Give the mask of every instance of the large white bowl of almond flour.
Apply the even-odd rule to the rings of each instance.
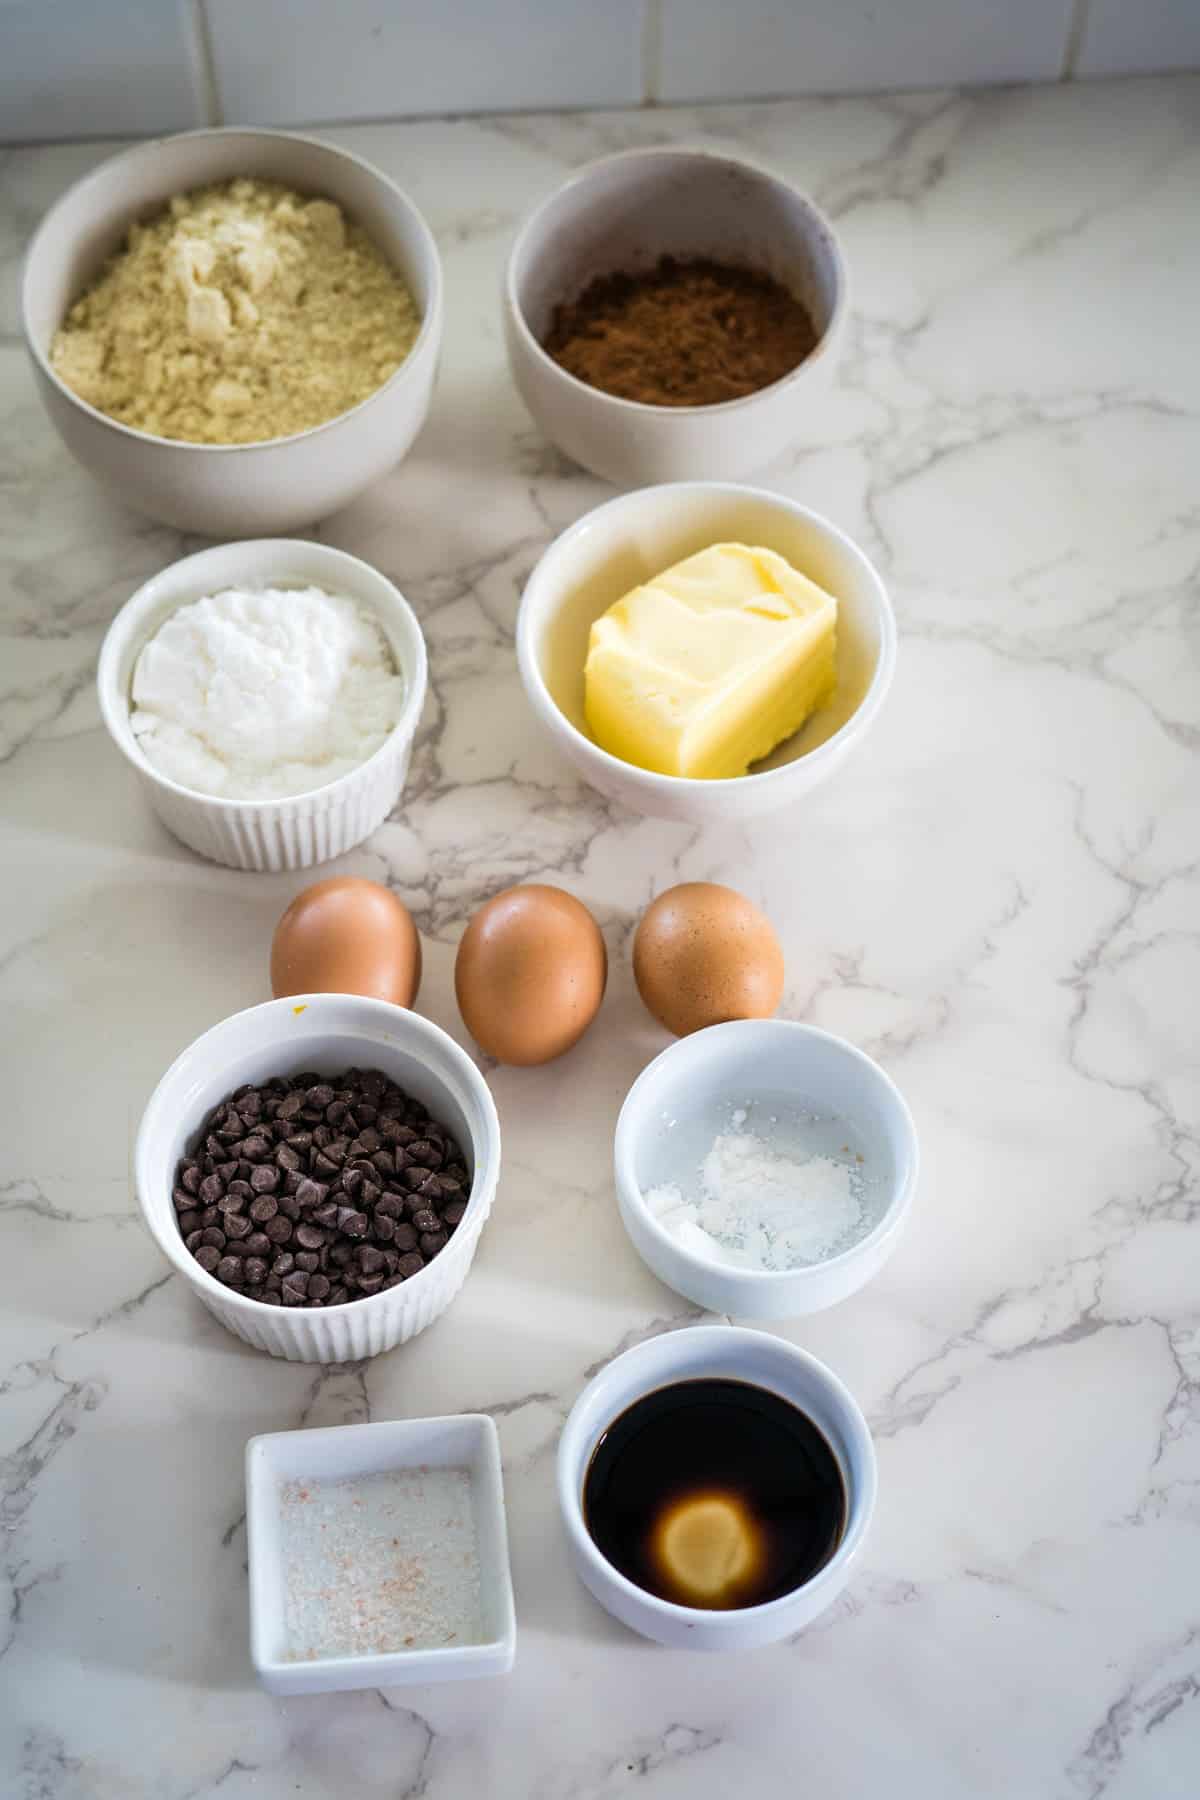
[[[743,1319],[785,1319],[822,1310],[851,1295],[875,1275],[896,1247],[918,1181],[918,1144],[912,1116],[896,1085],[867,1054],[832,1034],[793,1020],[762,1019],[729,1021],[692,1034],[669,1046],[644,1070],[627,1095],[615,1133],[614,1168],[619,1211],[632,1242],[650,1268],[671,1288],[710,1310]]]
[[[43,219],[26,256],[22,293],[23,329],[43,401],[54,425],[75,457],[122,501],[151,517],[183,530],[221,537],[268,536],[295,530],[333,513],[398,462],[408,450],[427,416],[440,348],[443,309],[441,264],[431,232],[413,202],[382,173],[351,153],[302,137],[272,131],[224,129],[194,132],[146,143],[108,160],[67,191]],[[302,196],[332,201],[365,233],[407,286],[421,320],[415,342],[393,374],[351,408],[294,435],[236,444],[188,442],[135,429],[89,404],[64,381],[51,362],[52,343],[70,308],[123,246],[131,223],[153,219],[175,197],[242,177],[281,184]]]

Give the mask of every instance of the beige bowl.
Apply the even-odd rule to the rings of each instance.
[[[832,228],[813,203],[785,181],[750,163],[699,149],[662,147],[616,154],[580,170],[529,216],[515,240],[507,265],[503,301],[507,348],[513,378],[528,408],[546,435],[575,462],[621,486],[698,479],[739,480],[775,461],[813,421],[833,372],[848,308],[846,271]],[[706,257],[765,270],[805,303],[819,335],[816,348],[794,371],[756,393],[720,405],[680,407],[641,404],[604,393],[563,370],[542,348],[556,304],[575,299],[597,275],[653,267],[664,253],[680,258]]]
[[[51,208],[34,237],[25,262],[22,295],[23,328],[44,404],[58,432],[77,459],[125,502],[165,524],[213,536],[272,536],[296,530],[335,511],[400,460],[410,447],[428,412],[441,339],[443,307],[440,259],[431,233],[412,201],[377,169],[351,154],[307,138],[256,130],[211,130],[149,142],[108,160],[74,186]],[[257,444],[216,447],[168,440],[129,428],[99,412],[68,389],[49,364],[50,343],[68,308],[122,241],[130,222],[158,211],[172,195],[241,175],[277,180],[305,193],[332,198],[360,223],[408,283],[423,321],[415,346],[392,378],[354,409],[306,432]]]

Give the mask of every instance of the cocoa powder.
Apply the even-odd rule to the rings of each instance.
[[[703,259],[682,261],[666,255],[647,272],[609,274],[593,280],[575,301],[556,307],[544,348],[558,364],[577,378],[611,395],[645,404],[682,407],[711,405],[749,395],[785,376],[813,351],[818,335],[804,306],[783,286],[765,273]]]

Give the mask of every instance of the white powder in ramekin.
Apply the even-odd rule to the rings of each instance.
[[[191,791],[237,800],[268,800],[318,790],[363,763],[379,749],[400,718],[406,688],[378,622],[352,599],[313,588],[227,590],[180,607],[141,650],[133,673],[131,726],[142,753],[158,772]]]

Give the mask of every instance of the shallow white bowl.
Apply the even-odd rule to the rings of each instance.
[[[273,1693],[287,1695],[457,1680],[508,1672],[513,1664],[516,1634],[498,1435],[491,1417],[468,1413],[462,1416],[378,1422],[262,1435],[248,1441],[245,1455],[252,1661],[264,1686]],[[480,1566],[480,1588],[485,1641],[463,1646],[294,1661],[287,1658],[285,1569],[282,1544],[281,1487],[294,1480],[335,1481],[422,1466],[469,1469]]]
[[[427,686],[427,657],[422,633],[413,611],[391,582],[361,560],[330,546],[299,540],[260,540],[215,547],[179,561],[146,582],[118,612],[103,642],[96,679],[101,713],[112,740],[134,768],[157,815],[172,833],[201,855],[235,868],[276,871],[305,868],[351,850],[387,817],[403,789]],[[156,768],[143,753],[130,725],[130,692],[135,663],[144,644],[179,606],[230,587],[268,586],[315,586],[353,598],[377,619],[407,685],[402,714],[385,742],[369,759],[336,780],[309,793],[264,801],[240,801],[200,794],[179,785]]]
[[[877,1064],[845,1040],[800,1022],[769,1019],[730,1022],[699,1031],[669,1046],[643,1072],[631,1088],[619,1116],[614,1140],[614,1174],[620,1214],[633,1244],[649,1267],[669,1286],[709,1310],[749,1319],[784,1319],[823,1310],[855,1292],[876,1274],[893,1251],[910,1209],[918,1175],[918,1143],[910,1111],[896,1086]],[[748,1269],[724,1264],[687,1249],[650,1212],[642,1193],[664,1177],[654,1157],[655,1136],[665,1118],[700,1115],[727,1102],[739,1107],[757,1096],[791,1095],[800,1107],[844,1117],[884,1165],[886,1201],[874,1227],[849,1248],[814,1264],[784,1271]]]
[[[108,160],[68,190],[48,212],[29,246],[22,285],[22,326],[43,402],[66,445],[84,466],[128,505],[179,529],[222,537],[268,535],[298,529],[337,510],[404,456],[427,415],[437,364],[443,323],[442,270],[433,237],[413,202],[379,170],[346,151],[304,137],[262,130],[215,129],[146,142]],[[409,355],[388,382],[353,409],[307,432],[258,444],[227,446],[196,445],[156,437],[118,423],[79,398],[61,381],[48,360],[53,337],[69,308],[112,253],[122,245],[129,223],[158,211],[173,195],[239,176],[266,178],[339,203],[405,278],[422,317],[421,330]]]
[[[642,813],[700,823],[734,823],[790,805],[826,778],[864,736],[877,717],[892,679],[896,653],[895,619],[882,580],[861,550],[833,524],[798,502],[760,489],[699,480],[648,488],[615,498],[586,514],[548,547],[527,581],[518,614],[517,651],[522,682],[535,715],[589,783],[610,798]],[[838,688],[832,700],[748,776],[704,781],[660,774],[635,767],[603,750],[588,733],[584,713],[584,672],[591,624],[630,589],[697,551],[725,540],[773,549],[838,599]]]
[[[765,1333],[725,1326],[688,1328],[654,1337],[619,1355],[584,1388],[564,1425],[557,1456],[558,1495],[574,1569],[594,1597],[615,1617],[644,1636],[670,1646],[709,1650],[740,1650],[771,1643],[798,1631],[825,1610],[846,1584],[866,1535],[876,1500],[876,1460],[869,1429],[855,1400],[832,1372],[811,1355]],[[616,1418],[641,1397],[671,1383],[708,1377],[740,1380],[771,1391],[797,1406],[819,1427],[838,1458],[847,1494],[847,1518],[841,1541],[832,1559],[799,1589],[759,1606],[719,1611],[686,1607],[660,1599],[630,1581],[602,1556],[585,1526],[582,1502],[585,1477],[598,1439]]]
[[[833,372],[848,311],[846,270],[831,226],[811,201],[782,179],[736,157],[679,146],[631,150],[597,161],[575,174],[532,213],[519,231],[508,260],[503,291],[505,334],[512,375],[524,401],[546,435],[574,461],[620,485],[711,477],[738,479],[774,461],[814,419]],[[819,334],[816,347],[807,359],[774,384],[743,398],[711,406],[675,407],[641,404],[606,394],[566,372],[541,348],[557,304],[575,299],[597,275],[651,268],[664,253],[680,258],[705,257],[760,269],[773,276],[805,303]]]
[[[438,1026],[411,1011],[361,996],[321,994],[273,1000],[226,1018],[185,1049],[160,1080],[144,1112],[133,1153],[136,1192],[146,1223],[164,1255],[202,1303],[231,1331],[259,1349],[291,1360],[325,1363],[364,1359],[409,1339],[439,1316],[456,1296],[465,1279],[494,1198],[500,1163],[500,1129],[492,1096],[471,1058]],[[331,1308],[273,1307],[224,1286],[198,1264],[186,1248],[178,1228],[172,1198],[176,1168],[209,1111],[242,1084],[307,1070],[332,1075],[352,1066],[380,1068],[451,1131],[462,1148],[473,1181],[465,1215],[444,1249],[417,1275],[393,1288]]]

